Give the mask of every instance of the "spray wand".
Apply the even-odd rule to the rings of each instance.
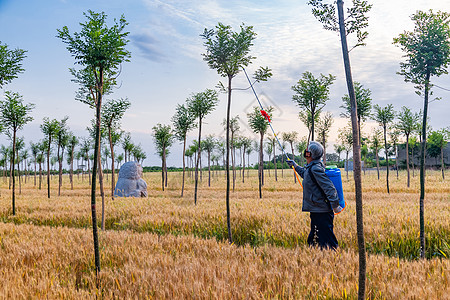
[[[273,133],[273,134],[277,141],[284,155],[286,156],[287,160],[291,160],[288,155],[287,155],[274,130],[271,123],[271,119],[269,115],[264,109],[253,87],[253,85],[250,80],[246,72],[245,68],[243,68],[243,70],[255,96],[258,102],[261,109],[260,111],[262,116],[267,120],[270,127]],[[300,185],[303,187],[298,175],[293,165],[292,168],[297,179]]]

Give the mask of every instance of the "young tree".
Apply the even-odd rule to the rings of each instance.
[[[424,103],[422,129],[420,180],[420,239],[421,247],[420,254],[421,258],[425,258],[425,235],[424,208],[425,186],[425,164],[426,134],[431,77],[449,73],[447,69],[450,59],[450,14],[445,12],[434,12],[431,10],[428,12],[418,11],[410,17],[415,26],[413,31],[406,31],[394,39],[394,43],[398,46],[405,52],[406,62],[401,62],[399,74],[404,76],[406,82],[411,82],[415,85],[418,94],[424,96]]]
[[[94,99],[96,110],[96,128],[94,152],[93,178],[91,189],[91,206],[93,226],[94,251],[96,272],[97,276],[100,271],[100,259],[98,246],[98,242],[95,195],[96,189],[96,177],[100,143],[101,111],[103,91],[104,91],[104,77],[105,73],[117,73],[119,67],[122,62],[128,61],[130,54],[125,48],[128,42],[127,37],[129,32],[124,31],[127,23],[123,15],[119,20],[115,20],[114,25],[108,28],[106,24],[106,13],[96,13],[90,10],[83,15],[88,19],[85,23],[80,23],[82,30],[71,35],[67,26],[58,31],[58,36],[67,46],[68,51],[75,57],[76,63],[95,74],[95,88],[90,91]]]
[[[436,157],[440,156],[441,164],[441,171],[443,180],[445,180],[445,176],[444,171],[445,167],[444,160],[444,149],[447,145],[448,135],[448,131],[444,129],[440,129],[442,130],[432,131],[429,137],[427,147],[428,145],[428,153],[429,153],[431,157]]]
[[[18,77],[18,74],[24,72],[24,70],[22,67],[22,61],[26,56],[25,54],[27,51],[17,48],[13,50],[8,49],[8,45],[0,43],[0,90],[5,85],[10,82],[14,79]]]
[[[394,124],[390,126],[391,128],[390,135],[390,139],[392,143],[394,155],[395,157],[395,162],[396,168],[397,180],[399,179],[398,156],[398,145],[400,133],[395,127],[395,124]]]
[[[58,175],[59,173],[58,179],[59,177],[58,191],[58,195],[59,197],[61,193],[62,181],[62,169],[63,157],[65,149],[68,143],[69,134],[67,126],[67,122],[68,118],[67,116],[60,121],[58,121],[58,123],[57,128],[55,134],[55,140],[54,140],[57,146],[57,157],[59,165],[59,170]]]
[[[403,106],[397,116],[399,121],[396,124],[396,129],[400,131],[405,135],[406,139],[406,144],[405,142],[406,149],[405,154],[406,152],[407,179],[407,187],[410,188],[410,171],[409,154],[410,136],[415,130],[420,117],[419,113],[413,113],[410,109],[405,106]]]
[[[370,141],[370,147],[373,151],[374,155],[375,155],[376,159],[377,172],[378,180],[380,179],[379,166],[379,151],[381,147],[381,131],[378,129],[377,129],[373,131],[372,137]]]
[[[394,120],[395,116],[395,112],[392,104],[388,104],[388,105],[384,107],[380,107],[379,105],[374,105],[374,115],[371,117],[383,128],[384,143],[384,147],[387,166],[386,171],[386,181],[388,195],[390,193],[389,188],[389,159],[388,155],[389,153],[389,149],[387,141],[388,129],[389,124]]]
[[[42,165],[44,164],[45,160],[45,153],[47,149],[47,142],[48,141],[44,140],[39,143],[39,152],[37,156],[37,162],[39,165],[39,190],[41,190],[42,184],[42,179],[43,175],[42,170]]]
[[[210,164],[211,160],[211,154],[213,151],[216,145],[216,141],[213,135],[208,135],[202,142],[202,146],[201,148],[207,152],[208,160],[208,185],[210,188],[211,176],[211,168]]]
[[[313,14],[318,20],[324,24],[324,29],[339,32],[340,36],[347,87],[352,109],[351,110],[351,117],[353,136],[353,154],[355,191],[356,209],[357,231],[359,255],[359,270],[358,299],[361,300],[365,299],[366,265],[366,260],[363,223],[362,189],[361,170],[361,157],[360,152],[361,144],[357,120],[358,120],[357,105],[350,63],[349,52],[356,47],[365,45],[364,40],[368,37],[368,32],[363,30],[368,26],[368,18],[367,13],[372,7],[367,1],[359,0],[353,0],[353,6],[347,9],[348,16],[344,18],[344,4],[343,0],[336,0],[337,12],[336,17],[336,7],[332,4],[323,4],[321,0],[310,0],[309,4],[313,6]],[[349,51],[348,47],[347,38],[351,34],[356,34],[357,41]]]
[[[303,158],[304,160],[303,154],[306,149],[308,144],[307,139],[306,137],[302,137],[299,142],[298,142],[296,146],[297,150],[300,155],[300,164],[303,165]]]
[[[340,130],[338,136],[341,143],[342,150],[346,152],[346,160],[345,165],[347,180],[349,179],[348,172],[349,174],[349,168],[348,163],[349,157],[349,153],[352,149],[353,145],[353,137],[352,128],[348,127],[346,127]],[[354,165],[353,163],[353,173],[354,171]]]
[[[208,89],[203,92],[200,92],[192,95],[187,101],[189,110],[198,121],[198,130],[199,128],[198,137],[198,142],[201,146],[201,135],[202,125],[203,119],[215,109],[219,101],[217,92],[210,89]],[[195,206],[197,202],[198,180],[198,170],[201,154],[201,147],[199,147],[197,157],[195,169],[195,181],[194,200]]]
[[[264,136],[269,126],[269,124],[265,117],[261,113],[259,107],[254,107],[253,112],[247,114],[249,125],[252,130],[256,133],[260,133],[259,156],[259,166],[258,170],[259,188],[259,198],[262,198],[262,185],[264,184],[263,173],[263,144]],[[272,116],[273,106],[266,109],[267,114],[271,117]]]
[[[295,93],[292,97],[293,101],[303,110],[309,113],[311,117],[311,140],[314,140],[315,122],[316,115],[320,114],[321,111],[329,99],[329,88],[335,79],[335,77],[330,74],[327,76],[320,74],[320,78],[315,78],[311,72],[306,71],[302,74],[302,78],[293,86],[291,88]]]
[[[12,141],[11,162],[12,160],[10,173],[12,176],[12,212],[15,216],[15,178],[14,165],[16,149],[16,143],[17,131],[21,130],[25,125],[34,119],[29,115],[36,105],[32,104],[27,104],[23,103],[23,98],[20,94],[9,91],[5,91],[5,100],[0,100],[0,123]]]
[[[341,144],[334,144],[334,149],[335,151],[338,155],[338,165],[340,162],[340,157],[341,153],[345,150],[343,145]]]
[[[43,124],[40,125],[40,128],[46,137],[47,153],[47,182],[48,194],[48,198],[50,198],[50,161],[51,163],[50,156],[50,152],[53,139],[55,138],[57,133],[59,124],[58,120],[55,119],[51,120],[47,117],[46,116],[43,120]]]
[[[317,129],[318,137],[319,141],[321,141],[324,149],[323,158],[323,162],[325,166],[326,164],[326,144],[331,127],[333,123],[333,116],[330,112],[326,112],[323,117],[319,119],[319,121],[317,125]]]
[[[268,138],[270,144],[271,144],[273,152],[274,157],[273,162],[274,162],[275,176],[275,181],[277,181],[277,168],[276,151],[276,146],[277,141],[275,136],[270,135]]]
[[[362,84],[358,82],[354,82],[355,97],[357,104],[358,129],[360,138],[362,137],[361,132],[361,123],[364,122],[371,116],[372,106],[371,101],[372,103],[371,93],[370,89],[365,89]],[[351,118],[351,114],[352,110],[351,102],[347,93],[342,99],[343,103],[344,104],[339,107],[344,109],[344,112],[341,113],[341,116],[347,118]]]
[[[34,186],[36,186],[37,182],[36,175],[37,177],[37,167],[36,169],[37,161],[37,156],[39,153],[39,143],[36,143],[30,142],[30,146],[32,157],[33,155],[34,169]]]
[[[166,158],[169,152],[168,151],[172,144],[173,144],[174,138],[170,125],[157,124],[157,125],[153,127],[153,132],[154,142],[155,142],[158,155],[162,158],[162,189],[164,192],[165,180],[167,178],[166,171],[167,164],[166,163]]]
[[[68,138],[67,153],[68,155],[67,162],[70,166],[70,173],[69,177],[70,177],[71,190],[73,190],[73,164],[75,153],[75,148],[79,143],[79,141],[77,137],[71,133],[69,133]]]
[[[307,142],[311,141],[312,131],[312,126],[313,120],[312,115],[310,111],[300,111],[298,115],[299,120],[307,127],[308,131]],[[320,117],[319,113],[316,113],[314,117],[314,123],[316,123],[319,121],[319,117]]]
[[[114,200],[115,178],[115,173],[114,160],[115,156],[114,147],[120,139],[122,133],[120,130],[120,122],[123,116],[126,111],[132,104],[127,99],[119,99],[115,100],[110,100],[106,102],[103,107],[102,114],[102,118],[103,126],[106,127],[109,143],[111,154],[112,163],[111,166],[111,196]]]
[[[256,36],[252,26],[240,25],[240,32],[233,32],[231,26],[227,26],[220,23],[213,29],[205,29],[201,36],[204,40],[204,45],[206,48],[206,53],[202,54],[204,59],[210,68],[217,70],[219,75],[228,79],[227,95],[228,95],[227,107],[226,154],[226,171],[227,181],[226,196],[227,218],[227,224],[229,243],[232,244],[229,197],[230,193],[229,163],[230,153],[230,121],[231,103],[232,79],[239,73],[241,68],[248,66],[255,57],[249,54],[251,47]],[[255,78],[259,81],[264,81],[271,76],[269,68],[260,68],[261,73],[255,72]]]
[[[179,140],[183,142],[183,168],[182,183],[181,196],[182,198],[184,193],[185,177],[185,166],[186,144],[186,140],[188,132],[195,128],[196,124],[195,123],[195,115],[191,113],[185,104],[182,105],[178,104],[176,110],[175,114],[172,118],[173,127],[175,137]]]
[[[283,133],[282,136],[283,141],[287,142],[291,147],[292,160],[296,161],[295,160],[294,147],[294,143],[295,143],[297,139],[298,133],[294,131],[291,132]],[[297,181],[295,171],[294,174],[294,183],[298,182]]]
[[[132,153],[133,148],[133,144],[131,140],[131,134],[128,132],[123,134],[122,143],[122,147],[124,151],[124,158],[126,163],[130,158],[129,159],[131,151]]]

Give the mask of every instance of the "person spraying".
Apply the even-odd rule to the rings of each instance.
[[[338,242],[333,230],[333,226],[334,214],[340,213],[343,209],[339,203],[339,195],[334,185],[325,172],[325,168],[320,160],[323,156],[324,150],[322,145],[315,141],[311,141],[303,154],[306,159],[307,163],[304,167],[299,166],[292,160],[287,161],[288,165],[294,168],[297,173],[303,178],[303,196],[302,211],[306,212],[310,212],[311,228],[307,241],[310,246],[318,246],[323,249],[324,248],[336,249],[338,246]]]

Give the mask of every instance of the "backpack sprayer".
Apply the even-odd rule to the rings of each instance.
[[[250,80],[245,70],[245,68],[243,68],[243,70],[255,96],[258,102],[261,109],[260,111],[262,116],[267,120],[270,127],[273,133],[273,134],[277,141],[284,155],[286,156],[287,160],[291,160],[284,150],[284,149],[277,136],[272,126],[271,121],[269,114],[265,111],[253,87],[253,85]],[[302,188],[303,188],[302,184],[296,171],[295,170],[294,166],[292,166],[292,168],[297,179],[297,180]]]

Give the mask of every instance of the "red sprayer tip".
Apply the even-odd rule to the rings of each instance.
[[[261,115],[265,117],[268,122],[272,122],[271,121],[269,114],[265,111],[263,110],[259,111],[261,112]]]

